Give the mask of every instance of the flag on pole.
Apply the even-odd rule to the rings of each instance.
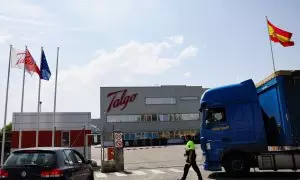
[[[34,59],[28,49],[25,52],[25,65],[27,72],[31,75],[33,75],[33,73],[38,73],[36,74],[40,75],[40,71],[39,68],[36,63]],[[24,61],[23,62],[24,64]]]
[[[12,47],[11,58],[11,68],[16,68],[23,69],[25,63],[25,68],[26,72],[30,74],[31,76],[34,73],[40,74],[40,71],[34,59],[29,51],[30,50],[21,50],[13,48]]]
[[[10,45],[9,59],[8,68],[7,84],[6,91],[5,105],[4,114],[4,122],[2,132],[2,138],[1,155],[1,166],[2,166],[4,161],[4,157],[5,151],[4,152],[5,146],[6,129],[7,115],[8,99],[8,94],[10,79],[10,74],[11,64],[12,60],[11,62],[12,54],[12,45]]]
[[[284,30],[280,29],[274,25],[268,20],[267,20],[269,32],[270,39],[274,42],[276,43],[280,43],[282,46],[286,47],[290,46],[294,46],[294,42],[292,40],[291,42],[292,33],[289,32]]]
[[[39,125],[40,107],[40,103],[41,85],[41,80],[49,80],[51,76],[51,72],[48,65],[45,54],[42,46],[41,49],[41,59],[40,63],[39,80],[38,99],[37,116],[37,121],[36,138],[36,147],[40,146],[39,145]]]
[[[25,52],[26,51],[22,50],[16,49],[12,47],[11,50],[11,57],[10,62],[11,60],[10,67],[12,68],[16,68],[23,69],[24,66]]]
[[[42,51],[41,62],[40,69],[41,73],[40,71],[40,78],[44,80],[49,80],[51,76],[51,72],[48,65],[44,51],[43,49]]]

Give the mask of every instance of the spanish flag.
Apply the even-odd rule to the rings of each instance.
[[[276,43],[280,43],[282,46],[286,47],[290,46],[294,46],[294,42],[290,40],[292,36],[292,33],[288,32],[284,30],[280,29],[272,24],[269,20],[267,20],[269,32],[270,39],[274,42]]]

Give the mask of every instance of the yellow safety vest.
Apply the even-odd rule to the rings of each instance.
[[[195,150],[195,145],[193,141],[191,140],[189,140],[186,145],[186,150]]]

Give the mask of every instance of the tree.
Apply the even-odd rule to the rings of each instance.
[[[12,122],[10,122],[10,123],[6,125],[6,133],[10,133],[12,130]],[[1,130],[1,135],[3,132],[3,127]]]

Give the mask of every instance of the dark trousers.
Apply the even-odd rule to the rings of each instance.
[[[182,178],[181,179],[181,180],[185,180],[188,174],[190,168],[192,165],[192,167],[197,174],[199,180],[202,180],[202,176],[198,166],[197,165],[196,161],[194,161],[190,163],[186,163],[184,167],[184,173]]]

